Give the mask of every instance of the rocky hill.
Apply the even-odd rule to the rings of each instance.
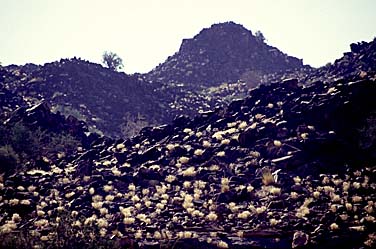
[[[235,82],[241,79],[246,74],[252,72],[264,74],[278,71],[303,67],[302,60],[286,55],[276,48],[268,45],[261,39],[259,39],[248,30],[241,25],[230,22],[213,25],[209,28],[204,29],[192,39],[184,39],[178,52],[171,56],[163,63],[158,66],[146,75],[147,80],[155,82],[176,83],[191,83],[201,85],[214,86],[226,82]]]
[[[42,66],[30,65],[5,67],[1,69],[1,85],[5,92],[0,101],[12,101],[14,107],[21,106],[22,102],[17,103],[15,99],[8,96],[12,94],[25,104],[32,105],[44,100],[50,102],[54,112],[59,112],[67,116],[71,115],[86,122],[92,130],[101,131],[110,136],[120,136],[127,125],[128,121],[133,122],[139,117],[145,120],[144,124],[166,122],[172,118],[165,111],[166,107],[156,104],[159,98],[153,94],[153,86],[142,82],[137,74],[132,76],[112,71],[97,64],[74,58],[75,59],[64,59],[57,62],[49,63]],[[5,114],[15,109],[9,107]]]
[[[0,179],[0,246],[14,248],[25,247],[96,248],[100,246],[111,248],[253,248],[373,248],[376,244],[376,185],[375,181],[376,173],[376,84],[373,64],[367,65],[375,59],[367,56],[374,53],[373,42],[362,45],[360,50],[347,55],[329,67],[313,70],[290,72],[297,78],[287,78],[287,74],[277,81],[277,73],[269,83],[252,89],[244,98],[232,101],[229,105],[204,112],[194,117],[179,116],[167,125],[145,128],[136,136],[128,140],[88,136],[88,146],[81,146],[67,157],[43,158],[43,165],[8,174]],[[43,126],[45,118],[54,120],[62,116],[49,113],[48,108],[43,104],[35,108],[9,114],[8,122],[20,120]],[[211,92],[228,94],[239,85],[233,83]],[[176,93],[186,85],[177,85],[165,91]],[[187,95],[186,105],[196,88],[189,88],[191,93]],[[70,129],[68,124],[60,127],[61,131]],[[202,100],[198,97],[190,101],[197,104]],[[348,61],[349,71],[341,61]],[[39,119],[27,119],[31,115]],[[79,125],[78,131],[86,128]]]
[[[299,84],[309,85],[316,82],[328,83],[336,81],[339,82],[345,82],[361,80],[364,78],[376,79],[376,73],[375,63],[376,53],[376,40],[369,42],[363,42],[351,44],[351,51],[344,53],[344,56],[338,59],[332,64],[318,68],[304,67],[296,69],[290,69],[278,72],[263,74],[259,72],[255,72],[243,75],[244,80],[212,86],[178,83],[165,83],[161,86],[155,89],[158,96],[166,95],[163,99],[165,106],[169,106],[172,116],[185,114],[192,117],[198,113],[212,110],[216,108],[223,107],[231,103],[231,101],[247,96],[249,90],[261,84],[277,83],[284,80],[297,79]],[[355,52],[354,48],[357,48]]]

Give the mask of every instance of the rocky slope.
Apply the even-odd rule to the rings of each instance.
[[[191,39],[184,39],[178,52],[171,56],[163,63],[158,66],[146,75],[147,79],[152,82],[177,83],[188,83],[201,85],[214,86],[226,82],[235,82],[241,79],[246,73],[257,72],[262,74],[302,67],[302,61],[294,57],[286,55],[276,48],[268,45],[253,35],[252,32],[240,25],[232,22],[214,24],[210,28],[204,29],[197,35]]]
[[[16,109],[21,106],[25,106],[26,104],[21,95],[17,95],[17,93],[8,87],[5,83],[5,81],[12,81],[10,82],[16,81],[21,79],[21,77],[18,73],[7,70],[3,67],[0,66],[0,115],[1,119],[5,119],[6,118]]]
[[[281,80],[281,79],[296,78],[301,82],[307,84],[319,81],[323,82],[342,81],[340,80],[351,81],[355,81],[364,78],[376,79],[376,37],[372,41],[368,42],[364,41],[350,44],[350,51],[344,53],[342,57],[327,65],[319,68],[312,68],[306,67],[295,70],[289,70],[285,72],[268,74],[260,78],[260,83],[277,82]]]
[[[183,248],[329,248],[337,247],[350,248],[374,247],[375,243],[376,171],[375,101],[376,81],[365,76],[360,82],[343,81],[317,82],[306,86],[293,79],[255,88],[245,99],[234,101],[227,107],[204,113],[192,119],[181,116],[168,125],[143,129],[139,135],[129,140],[113,140],[103,137],[93,142],[89,149],[73,154],[72,158],[50,163],[42,170],[37,169],[23,172],[4,178],[0,184],[0,232],[4,246],[21,241],[30,245],[70,247],[107,245],[108,247],[157,248],[161,246]]]
[[[217,106],[227,105],[234,98],[244,97],[248,90],[244,83],[228,83],[213,87],[197,86],[199,85],[146,83],[142,74],[129,76],[122,73],[114,72],[104,68],[100,65],[77,59],[71,59],[47,64],[43,66],[32,65],[0,67],[0,101],[1,105],[0,116],[4,121],[13,111],[22,106],[30,107],[45,101],[51,105],[53,112],[59,112],[67,117],[70,115],[88,124],[88,128],[92,131],[101,132],[108,136],[115,137],[129,137],[138,133],[140,129],[148,125],[168,123],[177,115],[188,115],[192,117],[198,113],[210,110]]]
[[[58,111],[67,116],[72,115],[81,120],[85,121],[92,129],[102,131],[107,135],[113,136],[121,134],[121,126],[126,125],[128,120],[133,121],[137,116],[141,116],[150,122],[165,122],[171,118],[165,111],[166,107],[156,104],[158,97],[153,95],[153,87],[148,84],[142,82],[137,75],[130,76],[125,74],[112,71],[104,68],[100,65],[77,59],[68,59],[57,62],[48,63],[43,66],[32,66],[32,65],[8,67],[2,68],[1,82],[2,88],[20,98],[28,104],[31,105],[38,103],[43,100],[47,100],[51,103],[54,113]],[[6,94],[0,99],[10,99]]]
[[[50,105],[46,102],[42,102],[29,108],[25,106],[19,108],[12,112],[8,119],[1,119],[0,126],[0,175],[5,174],[5,177],[16,172],[34,168],[49,169],[49,163],[54,163],[62,158],[69,158],[76,151],[90,148],[90,144],[95,140],[99,138],[98,134],[89,132],[87,125],[83,122],[72,116],[66,117],[58,113],[52,113]]]

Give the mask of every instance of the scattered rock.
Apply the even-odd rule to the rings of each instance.
[[[301,231],[298,231],[294,233],[293,238],[292,244],[292,248],[301,248],[307,245],[308,245],[309,241],[309,236],[305,233]]]

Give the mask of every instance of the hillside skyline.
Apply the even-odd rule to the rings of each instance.
[[[64,58],[79,57],[100,64],[102,53],[106,50],[116,52],[124,61],[124,72],[129,73],[139,72],[144,73],[150,71],[178,50],[183,39],[192,38],[202,30],[216,23],[231,21],[242,25],[254,34],[258,29],[264,34],[269,45],[277,47],[283,52],[301,59],[304,63],[316,67],[322,66],[341,57],[344,52],[349,51],[349,43],[372,40],[376,33],[376,28],[371,24],[376,22],[376,18],[372,13],[376,3],[368,0],[358,1],[300,1],[263,1],[235,1],[230,3],[225,1],[207,1],[203,2],[193,1],[181,1],[177,3],[170,1],[139,1],[135,2],[125,1],[110,1],[105,4],[95,1],[64,1],[64,3],[52,3],[44,0],[28,1],[17,1],[1,0],[0,21],[0,35],[7,38],[0,41],[1,65],[33,63],[42,64]]]

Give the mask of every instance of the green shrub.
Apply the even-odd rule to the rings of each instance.
[[[19,162],[19,157],[12,147],[13,146],[7,145],[0,147],[0,173],[8,173],[16,168]]]
[[[366,119],[363,125],[359,130],[359,145],[361,149],[369,149],[376,146],[376,112],[372,112]]]
[[[45,149],[45,153],[50,153],[61,152],[70,153],[74,152],[77,148],[77,147],[81,145],[80,141],[79,141],[71,135],[65,132],[60,134],[54,133],[47,134],[49,139],[48,143],[46,144],[48,145]]]
[[[30,128],[19,122],[14,125],[11,129],[8,135],[8,140],[14,149],[16,151],[24,158],[34,157],[38,155],[42,148],[41,141],[46,134],[47,133],[41,130],[42,129],[37,129],[32,131]]]
[[[0,127],[0,147],[1,145],[0,166],[2,172],[8,172],[19,169],[21,164],[24,165],[27,163],[32,166],[34,162],[42,157],[46,157],[51,160],[56,159],[58,153],[70,154],[76,151],[77,147],[82,145],[80,141],[67,132],[53,132],[46,130],[42,130],[41,128],[33,129],[23,124],[22,122],[19,122],[10,127],[6,127],[1,124]]]
[[[120,126],[121,132],[124,137],[129,138],[136,136],[144,127],[151,126],[151,125],[148,121],[147,122],[145,117],[139,113],[138,113],[137,117],[133,116],[128,112],[127,112],[123,118],[125,122]]]

